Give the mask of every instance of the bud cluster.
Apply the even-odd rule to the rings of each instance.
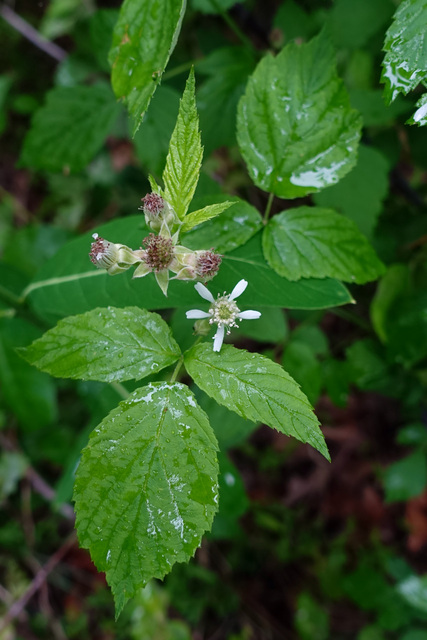
[[[179,230],[181,223],[172,207],[157,193],[146,194],[142,200],[145,219],[147,224],[153,231],[142,242],[143,246],[136,250],[131,249],[125,245],[113,243],[93,234],[94,241],[91,246],[90,259],[97,268],[104,269],[112,276],[128,269],[133,265],[137,265],[133,277],[138,278],[143,277],[150,273],[154,273],[157,282],[166,296],[170,277],[169,272],[175,274],[171,279],[207,281],[212,279],[218,272],[223,257],[212,250],[193,250],[178,244]]]

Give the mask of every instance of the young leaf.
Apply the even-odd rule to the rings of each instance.
[[[58,377],[109,382],[143,378],[176,362],[180,355],[180,350],[172,335],[168,326],[159,315],[136,307],[130,307],[123,309],[109,307],[104,309],[95,309],[84,314],[65,318],[28,347],[19,350],[20,354],[29,362],[45,372]]]
[[[76,522],[80,545],[89,549],[93,560],[100,571],[104,571],[114,595],[118,616],[126,601],[152,578],[163,578],[175,562],[189,561],[200,543],[201,535],[211,526],[218,502],[216,440],[206,415],[197,404],[192,393],[184,384],[160,382],[138,389],[109,414],[93,432],[88,445],[84,451],[77,472],[74,496],[77,518]]]
[[[203,208],[188,214],[185,219],[181,229],[184,233],[190,230],[194,227],[215,217],[219,215],[234,204],[232,201],[224,201],[226,202],[209,205]]]
[[[37,111],[32,121],[31,128],[25,139],[21,157],[22,164],[31,168],[55,172],[71,171],[76,172],[85,168],[99,150],[121,110],[110,89],[102,84],[94,86],[60,87],[52,89],[47,95],[46,104]]]
[[[371,246],[353,222],[331,210],[305,206],[287,210],[273,217],[264,231],[263,240],[264,255],[271,266],[282,276],[292,280],[297,280],[303,277],[333,277],[346,281],[361,284],[379,277],[384,271],[384,267]]]
[[[385,85],[384,94],[387,103],[392,103],[399,93],[407,94],[411,90],[416,88],[418,84],[427,82],[427,51],[426,40],[427,6],[425,0],[404,0],[396,10],[393,21],[387,32],[383,48],[386,53],[383,62],[383,68],[381,80]]]
[[[137,131],[175,46],[180,30],[186,4],[186,0],[125,0],[121,8],[119,18],[114,30],[112,46],[109,56],[112,72],[111,80],[114,92],[117,98],[123,99],[133,120],[133,135]]]
[[[223,346],[220,353],[213,352],[211,344],[201,344],[188,351],[185,356],[185,365],[189,374],[200,388],[219,403],[236,412],[241,417],[266,424],[285,434],[293,436],[299,440],[310,444],[329,459],[328,451],[316,417],[310,404],[298,385],[280,366],[264,356],[237,349],[229,345]]]
[[[350,105],[348,94],[336,72],[334,49],[323,32],[307,44],[299,45],[291,43],[274,58],[269,54],[263,58],[249,79],[245,94],[239,102],[237,126],[237,136],[240,149],[246,163],[250,176],[257,186],[282,198],[296,198],[319,190],[337,182],[354,166],[362,122],[360,116]]]
[[[200,137],[198,116],[195,97],[195,87],[194,70],[192,69],[188,78],[182,99],[181,98],[177,122],[170,141],[169,150],[163,175],[163,181],[165,185],[164,194],[165,199],[172,205],[180,219],[184,218],[194,194],[197,185],[203,154]]]

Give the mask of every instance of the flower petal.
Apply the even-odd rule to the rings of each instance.
[[[257,319],[261,316],[261,312],[260,312],[253,310],[249,310],[241,312],[238,315],[239,318],[244,319]]]
[[[214,302],[214,298],[210,291],[200,282],[195,285],[196,292],[197,291],[201,297],[208,301],[212,303]]]
[[[228,297],[229,300],[233,300],[242,294],[245,290],[248,284],[247,280],[241,279],[236,285],[229,296]]]
[[[208,318],[212,316],[210,315],[212,314],[201,311],[201,310],[194,309],[186,312],[186,315],[187,319],[197,319]]]
[[[223,325],[219,325],[216,333],[214,337],[214,342],[213,351],[218,352],[220,351],[223,343],[225,331],[225,327]]]

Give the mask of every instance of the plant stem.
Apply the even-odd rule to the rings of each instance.
[[[182,367],[184,361],[184,357],[182,354],[178,361],[174,370],[171,377],[170,382],[175,382]]]
[[[57,45],[43,37],[34,27],[24,20],[9,7],[3,4],[0,8],[0,16],[12,27],[38,48],[46,53],[54,59],[60,62],[67,56],[67,52]]]
[[[22,299],[12,292],[0,284],[0,296],[15,305],[19,305],[22,304]]]
[[[274,194],[270,192],[269,196],[264,214],[264,224],[266,224],[270,215],[271,210],[273,201],[274,199]]]
[[[362,318],[344,309],[334,309],[330,312],[339,317],[340,317],[347,321],[352,323],[358,326],[363,329],[369,333],[372,333],[372,328],[370,324]]]
[[[222,8],[217,0],[210,0],[212,5],[221,16],[226,23],[229,27],[241,41],[245,47],[246,47],[252,52],[254,51],[254,47],[252,43],[248,37],[244,34],[230,15]]]
[[[124,399],[128,398],[130,394],[127,390],[121,383],[117,382],[111,382],[110,384],[111,386],[118,394],[120,396]]]
[[[165,72],[162,76],[162,81],[166,81],[191,69],[191,67],[196,66],[197,62],[198,61],[190,61],[177,66],[169,71]]]

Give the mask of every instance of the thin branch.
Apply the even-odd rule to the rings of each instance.
[[[0,5],[0,16],[12,27],[38,48],[59,62],[60,62],[67,56],[67,52],[59,46],[43,37],[36,29],[17,14],[9,7],[5,5]]]
[[[76,542],[76,536],[74,532],[67,538],[65,543],[53,554],[45,565],[39,571],[22,597],[14,602],[7,613],[0,622],[0,633],[16,618],[21,614],[30,600],[45,582],[49,575]]]

